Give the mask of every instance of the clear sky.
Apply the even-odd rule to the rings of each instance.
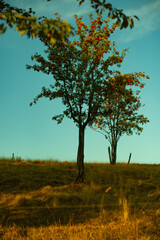
[[[70,161],[76,160],[78,144],[78,129],[71,120],[66,119],[59,125],[52,120],[52,116],[61,112],[63,106],[60,101],[50,102],[46,99],[39,101],[37,105],[30,107],[29,104],[40,91],[42,86],[47,86],[53,81],[52,78],[32,70],[26,70],[26,65],[31,63],[30,56],[37,52],[43,54],[44,47],[38,39],[31,40],[10,29],[4,35],[0,35],[0,157],[11,157],[13,152],[16,156],[25,159],[57,159],[61,161],[67,160]],[[118,49],[129,48],[129,51],[125,59],[121,69],[122,73],[138,71],[143,72],[151,76],[141,94],[142,101],[145,105],[141,112],[151,121],[144,126],[144,132],[139,136],[135,135],[131,136],[122,136],[118,144],[118,162],[128,162],[129,153],[132,153],[132,157],[131,162],[142,163],[160,163],[160,0],[122,0],[124,1],[110,0],[114,7],[124,9],[126,14],[139,16],[140,21],[135,20],[135,25],[134,29],[118,30],[114,33],[113,38],[116,42]],[[77,0],[52,0],[50,3],[45,0],[8,0],[7,3],[13,3],[19,7],[29,9],[31,6],[39,16],[45,15],[52,18],[55,12],[59,12],[64,20],[66,20],[74,26],[74,14],[84,17],[84,21],[88,22],[88,15],[92,10],[88,1],[79,8]],[[108,143],[104,136],[87,128],[85,135],[85,162],[109,162],[108,157]]]

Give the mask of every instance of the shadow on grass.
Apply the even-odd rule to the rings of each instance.
[[[107,211],[107,224],[113,216],[115,211],[117,220],[120,214],[119,198],[126,198],[130,206],[130,213],[134,218],[136,212],[140,210],[145,211],[154,208],[157,215],[152,213],[153,220],[158,223],[160,215],[157,211],[160,209],[160,183],[159,179],[160,173],[160,166],[150,165],[120,165],[112,166],[105,164],[86,164],[85,167],[86,174],[85,183],[81,186],[74,185],[76,170],[76,163],[52,163],[38,162],[34,163],[25,161],[16,162],[4,161],[0,161],[0,224],[4,227],[15,225],[22,227],[37,227],[53,225],[81,224],[91,220],[100,216],[102,208]],[[159,226],[154,223],[153,226]],[[156,227],[156,232],[158,231],[158,227]]]
[[[100,208],[98,207],[93,207],[95,208],[88,206],[80,207],[65,207],[51,208],[48,206],[44,207],[38,207],[32,208],[34,207],[22,208],[2,209],[1,207],[0,212],[0,221],[2,226],[8,226],[16,224],[17,226],[26,227],[36,227],[54,225],[60,224],[61,225],[67,225],[68,223],[72,224],[72,223],[76,224],[83,223],[86,221],[90,220],[91,218],[95,218],[99,216],[100,214]]]

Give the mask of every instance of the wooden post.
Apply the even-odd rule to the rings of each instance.
[[[130,163],[131,157],[132,154],[130,153],[128,161],[128,165]]]
[[[110,151],[110,147],[108,147],[108,151],[110,163],[111,163],[111,156]]]

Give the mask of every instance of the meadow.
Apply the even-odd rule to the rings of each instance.
[[[76,172],[76,163],[72,162],[47,161],[31,160],[26,161],[19,158],[15,159],[8,159],[0,158],[0,239],[5,240],[57,240],[61,239],[90,240],[160,240],[160,165],[136,164],[118,164],[113,166],[103,163],[85,163],[85,180],[83,184],[75,184]]]

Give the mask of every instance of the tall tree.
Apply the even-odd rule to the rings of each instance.
[[[110,145],[108,149],[109,155],[109,159],[111,164],[116,164],[117,156],[117,145],[120,138],[124,134],[128,135],[132,135],[134,132],[139,135],[143,129],[142,125],[150,121],[142,114],[137,114],[142,104],[139,96],[140,90],[135,91],[135,86],[140,88],[140,89],[144,87],[144,83],[140,83],[140,78],[150,78],[143,73],[121,74],[118,70],[114,77],[110,79],[110,83],[112,87],[110,89],[111,91],[109,96],[105,102],[104,110],[111,109],[112,111],[108,114],[99,116],[96,120],[92,126],[92,129],[98,131],[105,136],[105,138],[109,141]],[[133,81],[135,84],[132,85]]]
[[[110,36],[115,30],[117,26],[113,24],[109,27],[109,20],[102,20],[102,13],[99,13],[96,18],[93,18],[92,14],[89,15],[90,19],[90,25],[88,26],[82,21],[82,17],[75,16],[75,20],[77,27],[75,30],[76,39],[65,41],[67,42],[58,41],[51,50],[49,41],[45,36],[41,36],[40,39],[46,47],[45,52],[47,56],[47,59],[41,55],[37,53],[31,58],[38,64],[31,65],[27,65],[27,69],[32,69],[38,72],[40,71],[46,74],[49,74],[53,76],[53,82],[49,88],[43,87],[41,92],[34,100],[31,104],[36,103],[40,98],[45,97],[52,101],[56,98],[61,98],[65,108],[65,109],[62,113],[53,117],[59,123],[61,123],[64,117],[71,118],[79,129],[79,142],[77,156],[77,181],[83,181],[84,177],[84,139],[86,127],[95,120],[97,116],[105,113],[105,115],[112,110],[108,109],[105,111],[102,107],[104,104],[104,100],[109,97],[111,85],[108,79],[112,76],[113,72],[112,70],[113,66],[120,66],[125,55],[126,49],[120,54],[115,48],[115,42],[110,41]],[[56,13],[57,21],[62,21]]]
[[[49,39],[51,47],[55,44],[57,40],[65,41],[68,36],[73,33],[73,27],[66,21],[62,21],[60,22],[55,19],[49,19],[46,17],[36,17],[34,11],[30,7],[28,11],[14,6],[7,3],[6,4],[4,0],[0,0],[0,34],[4,34],[8,27],[13,28],[11,27],[16,26],[15,31],[19,31],[20,35],[26,35],[30,38],[34,38],[41,35],[44,35]],[[92,9],[93,8],[98,12],[104,8],[108,10],[108,17],[109,17],[116,21],[116,25],[120,26],[120,29],[126,28],[129,26],[133,29],[134,23],[133,18],[124,14],[123,11],[112,7],[112,5],[104,0],[103,1],[97,0],[90,0]],[[78,0],[80,6],[86,0]],[[135,18],[139,20],[137,16],[133,16]],[[46,1],[52,1],[48,0]]]

